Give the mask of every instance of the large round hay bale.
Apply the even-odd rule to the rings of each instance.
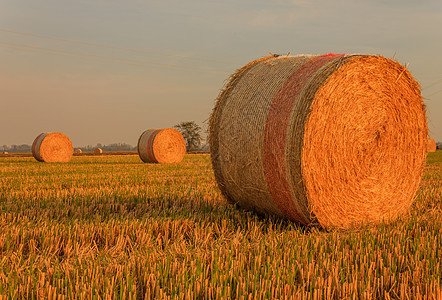
[[[348,228],[365,223],[374,223],[393,219],[407,211],[410,207],[419,184],[424,165],[427,139],[427,128],[425,107],[422,100],[420,87],[406,68],[396,62],[380,56],[362,55],[329,54],[320,56],[268,57],[251,62],[233,74],[220,94],[210,119],[210,148],[215,176],[222,193],[228,200],[241,206],[278,215],[303,224],[319,224],[324,227]]]
[[[435,140],[431,138],[429,138],[427,144],[427,152],[435,152],[436,150],[437,149]]]
[[[57,132],[53,133],[45,132],[39,135],[34,141],[32,145],[32,153],[34,157],[37,161],[44,162],[68,162],[73,154],[73,147],[71,142],[69,138],[65,135]]]
[[[186,148],[184,138],[180,132],[171,128],[167,128],[165,129],[150,129],[143,132],[139,138],[137,147],[139,156],[144,163],[177,163],[182,160],[186,152]]]
[[[95,148],[94,150],[94,154],[102,154],[103,152],[104,151],[100,148]]]
[[[82,150],[80,149],[76,149],[74,153],[77,154],[81,154],[82,152]]]

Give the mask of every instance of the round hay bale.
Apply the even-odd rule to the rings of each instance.
[[[32,145],[32,153],[34,157],[37,161],[44,162],[68,162],[73,154],[73,147],[71,142],[69,138],[65,135],[57,132],[53,133],[45,132],[39,135],[34,141]]]
[[[437,149],[435,140],[431,138],[429,138],[427,144],[427,152],[435,152],[436,150]]]
[[[77,154],[81,154],[82,152],[82,150],[80,149],[76,149],[74,153]]]
[[[8,155],[9,153],[6,151],[3,152],[4,155]]]
[[[326,228],[332,227],[347,228],[367,223],[376,223],[393,219],[407,211],[411,205],[423,171],[427,140],[426,110],[422,100],[420,87],[406,68],[396,62],[380,56],[362,55],[328,54],[287,57],[267,57],[251,62],[233,74],[219,95],[210,120],[210,149],[215,178],[224,197],[240,206],[278,215],[303,224],[318,224]]]
[[[95,148],[94,150],[94,154],[102,154],[103,152],[104,151],[100,148]]]
[[[182,160],[186,152],[186,148],[184,138],[180,132],[171,128],[167,128],[165,129],[148,129],[142,133],[138,141],[137,147],[138,153],[142,161],[146,163],[178,163]]]

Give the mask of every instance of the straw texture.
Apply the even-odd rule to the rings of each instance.
[[[427,144],[427,152],[435,152],[436,150],[437,149],[435,140],[431,138],[429,138]]]
[[[139,138],[137,147],[138,153],[142,161],[146,163],[178,163],[182,160],[186,152],[186,148],[184,138],[180,132],[171,128],[165,129],[150,129],[143,132]]]
[[[395,218],[409,209],[418,186],[424,165],[427,130],[426,117],[419,86],[408,71],[398,63],[380,56],[360,55],[328,54],[319,56],[267,57],[250,63],[233,74],[218,98],[210,120],[210,133],[209,140],[215,177],[224,196],[231,202],[262,212],[269,212],[305,224],[319,224],[324,227],[337,227],[346,228],[365,223],[372,223]]]
[[[94,150],[94,154],[102,154],[103,152],[104,151],[100,148],[95,148]]]
[[[58,132],[54,133],[45,132],[40,134],[34,141],[32,145],[32,153],[34,157],[37,161],[44,162],[68,162],[73,154],[73,148],[72,144],[70,140],[67,136],[63,134]]]

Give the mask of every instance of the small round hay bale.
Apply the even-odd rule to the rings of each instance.
[[[437,149],[435,140],[431,138],[429,138],[427,144],[427,152],[435,152],[436,150]]]
[[[44,162],[68,162],[73,154],[73,147],[71,142],[69,138],[65,135],[57,132],[53,133],[45,132],[39,135],[34,141],[32,145],[32,153],[34,157],[37,161]]]
[[[3,152],[4,155],[8,155],[9,153],[6,151]]]
[[[104,151],[100,148],[95,148],[94,150],[94,154],[102,154],[103,152]]]
[[[347,228],[367,223],[375,223],[391,220],[406,212],[410,207],[419,184],[424,165],[427,140],[427,127],[425,107],[422,100],[420,87],[406,68],[396,62],[380,56],[362,55],[329,54],[287,57],[266,57],[248,64],[234,74],[219,95],[210,120],[210,149],[215,178],[224,197],[240,206],[278,215],[303,224],[318,224],[326,228],[334,227]]]
[[[81,154],[82,152],[82,150],[80,149],[76,149],[74,153],[77,154]]]
[[[165,129],[150,129],[143,132],[139,138],[137,147],[138,153],[142,161],[146,163],[177,163],[182,160],[186,152],[186,148],[184,138],[180,132],[171,128],[167,128]]]

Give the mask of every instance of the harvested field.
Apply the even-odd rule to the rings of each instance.
[[[280,218],[238,209],[225,201],[216,185],[209,155],[186,155],[181,164],[142,164],[137,155],[115,156],[75,156],[66,164],[36,164],[31,157],[0,157],[0,294],[8,298],[34,298],[62,296],[72,298],[89,297],[141,299],[193,299],[304,298],[311,299],[338,298],[397,299],[442,298],[442,151],[427,154],[427,163],[417,195],[409,213],[388,224],[366,226],[358,230],[322,230],[317,227],[304,227]]]
[[[99,155],[105,156],[109,156],[128,155],[138,155],[136,151],[107,151],[102,153]],[[15,153],[9,153],[9,157],[33,157],[32,153],[27,153],[25,152],[21,153],[17,153],[13,152]],[[90,152],[84,152],[75,154],[75,156],[95,156],[96,154],[92,151]]]
[[[267,57],[250,63],[234,73],[219,96],[210,121],[210,146],[215,177],[224,196],[240,206],[274,214],[304,224],[319,224],[324,227],[350,228],[364,224],[393,220],[409,210],[420,181],[425,160],[427,137],[426,113],[419,85],[403,65],[380,56],[335,54]]]

